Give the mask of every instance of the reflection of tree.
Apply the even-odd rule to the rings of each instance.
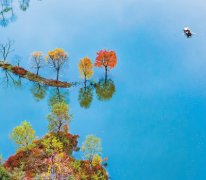
[[[99,100],[107,100],[111,99],[115,91],[115,86],[114,82],[110,79],[105,82],[105,80],[101,80],[95,85],[96,91],[97,96]]]
[[[36,100],[39,101],[45,98],[47,91],[47,86],[43,85],[42,85],[39,83],[34,83],[31,89],[31,91]]]
[[[23,11],[26,11],[27,10],[29,6],[30,0],[19,0],[20,5],[20,9]]]
[[[30,0],[0,0],[0,25],[4,27],[8,26],[9,23],[15,21],[17,17],[16,16],[14,12],[13,5],[14,5],[14,1],[18,1],[19,3],[20,8],[22,11],[26,11],[29,8]]]
[[[93,99],[93,89],[91,86],[89,87],[80,88],[79,93],[79,98],[78,98],[80,106],[87,109],[88,108],[89,108]]]
[[[16,17],[13,10],[13,0],[0,0],[1,9],[0,10],[0,22],[1,26],[5,27],[10,23],[8,22],[12,22],[15,21]]]
[[[57,88],[52,89],[50,98],[49,99],[49,105],[50,107],[55,104],[57,103],[64,102],[68,104],[68,95],[69,95],[68,91],[65,91],[65,89],[60,89],[59,87],[55,87]]]
[[[4,73],[4,77],[0,79],[3,79],[1,80],[1,84],[5,87],[13,86],[16,87],[21,87],[22,83],[21,82],[21,77],[17,77],[19,78],[17,80],[9,71],[5,70],[3,71]]]

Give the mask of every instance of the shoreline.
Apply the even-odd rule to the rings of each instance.
[[[57,81],[52,79],[48,79],[37,75],[27,70],[22,67],[18,66],[13,66],[13,65],[3,61],[0,61],[0,68],[7,70],[13,73],[14,74],[26,79],[30,80],[31,81],[40,83],[44,85],[55,87],[68,88],[72,86],[72,83],[65,82],[61,81]]]

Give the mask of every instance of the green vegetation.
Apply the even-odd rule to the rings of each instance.
[[[32,144],[32,142],[35,138],[35,131],[32,129],[31,124],[26,121],[25,121],[23,122],[22,122],[20,126],[15,127],[12,131],[11,135],[10,136],[13,141],[18,145],[18,150],[25,149],[26,149],[26,150],[30,148]]]
[[[0,179],[3,180],[8,180],[10,178],[10,174],[7,169],[3,166],[2,162],[2,158],[0,155]]]
[[[84,154],[85,159],[90,160],[88,161],[92,162],[94,157],[96,158],[96,155],[100,155],[102,152],[101,141],[102,140],[98,138],[93,135],[88,135],[90,136],[87,136],[85,141],[82,146],[82,148],[81,148]]]
[[[51,109],[51,113],[48,115],[49,127],[48,126],[49,131],[58,132],[62,131],[64,126],[68,126],[68,124],[71,120],[71,115],[68,114],[69,107],[68,106],[65,102],[57,102],[57,103],[52,105]]]

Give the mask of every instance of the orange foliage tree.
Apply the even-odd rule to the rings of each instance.
[[[100,68],[104,67],[105,69],[105,82],[107,79],[108,68],[111,69],[115,67],[117,63],[117,60],[116,53],[113,51],[102,50],[98,52],[97,55],[95,63],[95,66]]]
[[[85,82],[84,82],[86,85],[86,80],[92,77],[93,73],[94,73],[93,69],[93,65],[91,61],[88,57],[84,57],[86,58],[81,59],[78,66],[79,66],[79,71],[82,78],[84,78]]]

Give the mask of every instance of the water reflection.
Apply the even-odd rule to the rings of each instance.
[[[5,88],[11,87],[15,87],[15,88],[23,86],[22,85],[21,77],[19,76],[14,75],[10,72],[7,70],[3,70],[1,74],[2,77],[0,78],[1,86]]]
[[[57,103],[59,103],[64,102],[68,104],[69,100],[69,91],[66,89],[62,89],[58,87],[54,88],[53,88],[50,93],[49,104],[50,107]]]
[[[30,0],[19,0],[20,8],[22,11],[25,11],[29,8]]]
[[[110,100],[113,96],[116,90],[114,82],[110,79],[106,81],[104,79],[100,80],[97,84],[95,84],[96,93],[99,100],[104,101]]]
[[[78,98],[80,106],[86,109],[89,108],[93,99],[93,87],[91,86],[86,86],[84,87],[79,89],[79,96]]]
[[[16,19],[16,15],[14,14],[13,5],[13,0],[0,0],[1,7],[0,16],[0,25],[4,27],[6,27],[10,22],[14,22]]]
[[[88,85],[84,83],[84,86],[79,88],[78,100],[79,102],[80,107],[87,109],[90,108],[92,102],[94,97],[94,88],[96,93],[98,100],[103,101],[107,101],[111,99],[116,91],[116,88],[113,80],[111,79],[105,81],[105,79],[101,79],[96,83],[92,82]],[[44,99],[47,95],[49,91],[49,96],[48,103],[50,107],[55,104],[58,103],[64,102],[68,104],[69,100],[69,89],[65,88],[55,87],[49,87],[40,83],[41,82],[31,82],[31,85],[30,90],[33,95],[33,96],[36,101],[40,101]],[[0,85],[3,87],[21,87],[22,85],[22,78],[19,76],[14,74],[7,70],[2,70],[0,81]],[[77,85],[73,85],[74,87],[78,86],[78,82]]]
[[[31,90],[32,93],[34,98],[38,101],[43,100],[46,96],[48,87],[39,83],[33,83],[33,84],[30,90]]]
[[[0,7],[1,5],[0,14],[0,25],[3,27],[5,27],[9,25],[9,23],[14,22],[17,18],[17,17],[14,11],[15,2],[18,2],[19,3],[19,7],[22,11],[26,11],[29,8],[30,0],[17,0],[19,1],[15,0],[0,0]]]

